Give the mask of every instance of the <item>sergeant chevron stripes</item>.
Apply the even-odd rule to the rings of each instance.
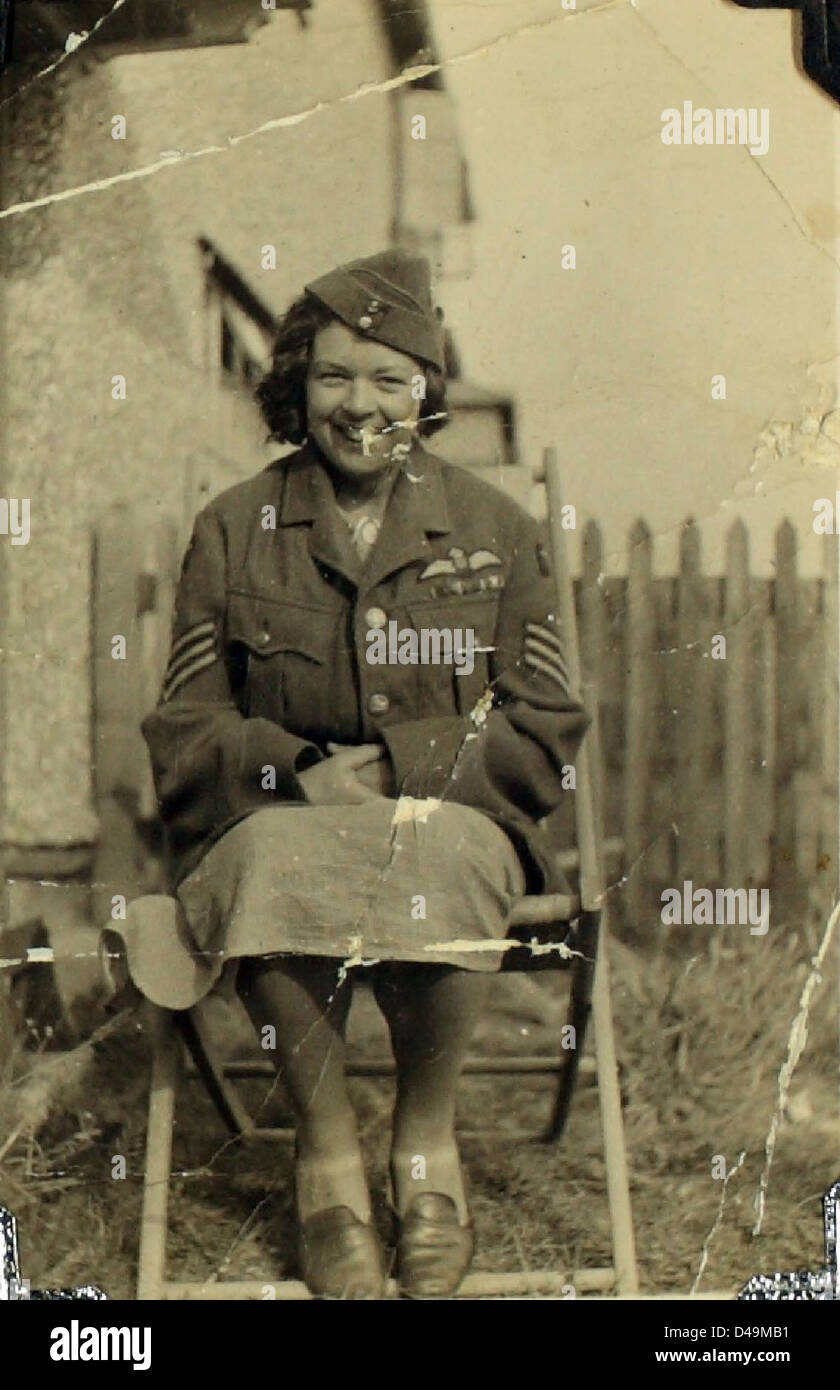
[[[570,693],[571,681],[558,634],[552,629],[544,625],[526,622],[523,659],[526,665],[552,679],[566,694]]]
[[[190,680],[216,660],[215,623],[210,619],[195,625],[179,637],[173,645],[163,684],[162,699],[167,702]]]

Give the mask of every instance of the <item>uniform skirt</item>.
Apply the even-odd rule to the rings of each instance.
[[[252,813],[226,832],[176,890],[181,913],[113,926],[123,939],[127,966],[138,989],[163,1007],[186,1008],[221,980],[233,988],[236,963],[240,958],[294,954],[334,957],[349,966],[394,961],[448,964],[471,970],[498,971],[505,949],[506,924],[513,903],[525,893],[525,875],[512,842],[494,822],[471,808],[451,803],[402,797],[397,801],[381,799],[352,806],[281,806]]]

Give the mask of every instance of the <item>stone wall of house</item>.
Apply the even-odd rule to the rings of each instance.
[[[97,518],[117,501],[180,520],[203,474],[211,490],[263,464],[257,415],[224,396],[205,341],[203,273],[196,238],[207,235],[278,309],[309,278],[340,257],[367,254],[387,242],[393,213],[392,106],[386,92],[343,104],[347,92],[392,75],[376,7],[365,0],[321,0],[306,30],[290,12],[279,13],[247,46],[81,60],[81,53],[20,95],[5,112],[3,206],[84,186],[86,192],[0,222],[7,276],[3,284],[6,496],[30,499],[31,535],[27,546],[4,546],[5,749],[3,842],[17,850],[91,845],[98,833],[91,778],[91,532]],[[109,179],[153,165],[167,149],[190,155],[211,145],[216,151],[109,185]],[[321,104],[307,119],[230,145],[228,140]],[[277,245],[277,272],[261,271],[261,247],[270,241]],[[125,117],[126,139],[112,139],[112,119]],[[113,380],[125,377],[125,399],[114,399]]]

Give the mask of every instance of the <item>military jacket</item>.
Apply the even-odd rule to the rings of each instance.
[[[553,849],[539,823],[563,797],[563,768],[572,762],[587,719],[569,680],[548,564],[535,521],[511,499],[476,477],[416,446],[394,484],[376,544],[364,563],[358,557],[318,453],[307,445],[216,497],[196,518],[175,601],[171,655],[158,708],[143,721],[177,882],[196,865],[205,849],[242,816],[271,805],[305,801],[298,774],[326,754],[326,743],[384,742],[392,761],[399,794],[457,801],[484,812],[505,829],[520,852],[530,892],[560,888]],[[474,668],[469,675],[452,661],[370,664],[371,634],[410,630],[474,631]]]

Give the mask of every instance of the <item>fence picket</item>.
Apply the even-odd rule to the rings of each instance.
[[[143,646],[143,668],[137,683],[141,718],[152,711],[159,697],[164,673],[168,661],[171,638],[171,619],[175,589],[177,529],[173,521],[163,518],[156,524],[147,524],[142,560],[143,568],[139,587],[145,598],[140,615],[140,629]],[[138,789],[140,815],[148,820],[156,814],[157,805],[150,764],[147,758],[145,764],[146,773]]]
[[[703,884],[716,870],[717,830],[709,824],[707,763],[711,725],[709,636],[705,587],[701,573],[701,545],[699,528],[689,520],[683,529],[680,547],[680,569],[677,577],[675,626],[677,710],[675,729],[676,749],[676,780],[674,804],[679,833],[677,849],[677,875],[680,882],[691,879]],[[715,854],[709,852],[712,835],[715,842]]]
[[[840,610],[838,606],[838,546],[836,537],[827,534],[824,538],[823,560],[821,645],[823,656],[823,675],[821,685],[821,727],[819,731],[821,768],[821,802],[818,874],[825,877],[827,889],[820,894],[825,903],[831,903],[840,888],[840,866],[838,862],[838,840],[840,836],[838,821],[838,707],[840,703]]]
[[[652,535],[645,522],[639,519],[631,530],[625,612],[625,666],[626,674],[624,695],[625,735],[624,761],[625,921],[634,931],[642,927],[645,911],[645,852],[651,831],[649,811],[652,743],[652,716],[655,705],[653,685],[654,613],[652,601]]]
[[[722,672],[725,683],[724,744],[726,754],[724,765],[725,802],[724,819],[724,871],[727,884],[733,887],[745,886],[751,868],[748,842],[751,777],[750,706],[749,695],[753,652],[748,567],[748,535],[743,521],[737,520],[729,530],[726,542],[726,577],[724,607],[724,635],[726,639],[726,659]]]
[[[798,625],[799,607],[796,574],[796,534],[790,522],[786,520],[779,526],[776,536],[776,573],[774,586],[775,680],[775,759],[771,873],[774,890],[786,897],[793,888],[795,873],[796,808],[794,780],[796,764],[797,720],[799,694]]]
[[[603,684],[605,651],[607,642],[603,587],[601,581],[603,552],[601,531],[596,521],[589,520],[584,528],[582,540],[582,569],[578,592],[578,608],[580,631],[580,646],[582,667],[586,681],[595,684],[600,692]]]
[[[135,867],[138,844],[135,825],[141,788],[147,775],[147,754],[140,734],[137,688],[142,679],[143,652],[140,629],[138,577],[144,540],[136,516],[127,505],[116,505],[103,516],[96,530],[93,552],[92,635],[93,667],[93,733],[94,781],[98,811],[103,830],[94,861],[94,909],[99,919],[109,915],[113,894],[131,895],[129,879]],[[125,659],[114,655],[113,638],[125,638]]]

